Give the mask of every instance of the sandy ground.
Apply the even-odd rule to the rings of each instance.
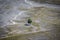
[[[0,34],[1,39],[3,37],[6,37],[7,34],[7,38],[4,38],[0,40],[21,40],[19,39],[24,40],[60,40],[59,36],[60,38],[59,34],[60,36],[60,30],[59,32],[60,28],[60,20],[59,22],[60,18],[59,20],[60,16],[59,17],[60,13],[59,8],[60,10],[59,6],[47,4],[39,4],[38,6],[36,2],[36,4],[32,3],[30,5],[30,2],[28,3],[27,4],[25,0],[25,2],[22,0],[0,0],[0,25],[1,27]],[[31,18],[33,22],[31,22],[33,23],[29,26],[24,25],[27,23],[27,19],[30,18]],[[13,37],[8,37],[8,36],[12,36]],[[24,34],[22,35],[21,35],[19,34]],[[23,35],[25,34],[27,35]]]

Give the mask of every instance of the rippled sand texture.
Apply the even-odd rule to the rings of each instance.
[[[7,26],[10,32],[7,34],[10,36],[12,35],[12,39],[10,39],[11,37],[10,38],[7,36],[8,37],[7,40],[13,40],[14,39],[15,40],[15,36],[17,38],[17,40],[20,40],[19,38],[20,36],[23,36],[21,37],[21,40],[24,40],[25,39],[25,40],[59,40],[59,38],[60,36],[59,35],[60,35],[60,31],[59,30],[60,30],[60,20],[58,16],[60,14],[59,10],[56,9],[51,9],[51,8],[44,8],[44,7],[34,7],[34,8],[30,8],[29,10],[26,10],[27,12],[25,12],[26,13],[26,15],[29,15],[29,17],[22,17],[22,18],[25,18],[25,20],[24,19],[21,19],[22,22],[19,21],[19,20],[13,20],[13,22],[18,23],[19,24],[9,25]],[[25,26],[24,24],[26,23],[27,20],[26,19],[31,18],[33,22],[32,23],[31,26]],[[21,34],[27,34],[27,35],[21,35]],[[19,18],[17,17],[17,18]],[[36,32],[38,32],[36,33]],[[23,39],[23,38],[25,38]],[[23,21],[22,21],[23,20]],[[19,36],[20,35],[20,36]],[[14,37],[13,36],[14,36]],[[36,38],[36,39],[35,39]]]
[[[56,7],[54,7],[54,6],[50,8],[50,7],[43,6],[41,7],[30,7],[32,5],[29,5],[28,4],[24,2],[23,1],[23,4],[21,0],[16,1],[16,0],[15,1],[13,0],[12,1],[8,1],[4,3],[1,4],[0,9],[1,9],[0,13],[1,17],[2,17],[0,21],[1,21],[0,24],[1,28],[0,29],[0,33],[1,37],[0,35],[0,40],[60,40],[60,9]],[[24,25],[27,24],[27,21],[29,17],[32,21],[32,24],[28,26]],[[26,6],[30,6],[28,7]]]

